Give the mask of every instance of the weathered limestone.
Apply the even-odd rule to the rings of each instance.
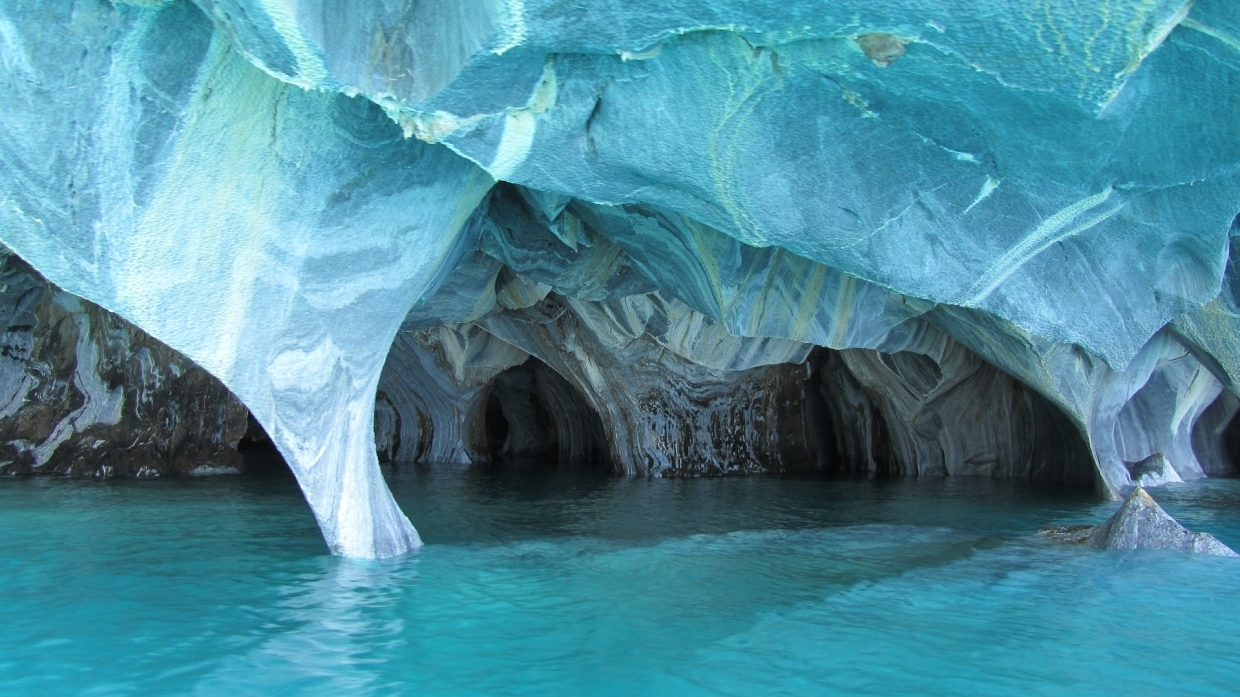
[[[1166,452],[1181,478],[1192,479],[1204,476],[1192,447],[1195,424],[1219,392],[1219,379],[1174,332],[1164,330],[1150,338],[1123,371],[1116,370],[1080,347],[1047,341],[999,319],[977,311],[940,305],[919,318],[941,329],[988,361],[1044,396],[1060,409],[1084,436],[1094,457],[1101,491],[1116,499],[1132,482],[1125,463],[1140,460],[1156,452]]]
[[[1007,382],[1027,398],[1014,419],[989,418],[1008,409],[988,410],[986,424],[1037,424],[1038,436],[1015,435],[1012,448],[1039,449],[1034,459],[1056,472],[1049,478],[1081,481],[1097,477],[1100,491],[1116,497],[1131,481],[1124,463],[1139,460],[1159,451],[1169,452],[1182,480],[1203,476],[1192,445],[1195,424],[1222,389],[1217,378],[1178,334],[1168,331],[1154,335],[1121,372],[1078,346],[1048,341],[992,315],[964,308],[932,304],[896,294],[779,250],[750,248],[712,228],[648,207],[609,208],[562,197],[539,197],[526,188],[499,188],[493,193],[482,245],[489,255],[570,297],[612,298],[624,291],[603,292],[603,279],[613,278],[613,288],[642,286],[632,280],[634,270],[665,295],[672,295],[740,337],[778,337],[840,349],[873,349],[873,356],[926,353],[918,343],[945,334],[1017,380]],[[845,445],[861,433],[883,453],[891,449],[889,427],[908,434],[915,417],[910,403],[900,415],[891,410],[883,423],[863,424],[866,408],[853,409],[844,418],[854,426],[838,440]],[[870,471],[939,471],[935,454],[924,465],[878,466],[864,449],[853,448],[845,460]],[[945,452],[952,461],[957,447],[912,448],[914,438],[897,447],[911,464],[932,452]],[[995,447],[965,446],[985,463],[1025,460],[1030,452],[995,459]],[[942,428],[940,433],[998,434],[990,425],[982,428]],[[591,287],[581,283],[581,268],[593,270]],[[890,391],[879,378],[871,383],[879,395]],[[1096,464],[1096,476],[1083,464],[1091,455]],[[945,401],[965,401],[966,388]],[[1006,404],[996,393],[982,402]],[[963,473],[971,468],[959,462],[949,466]],[[584,263],[587,256],[606,259],[606,263]],[[1009,471],[1028,473],[1023,464]],[[579,241],[594,245],[582,251]],[[1085,455],[1078,434],[1085,437]],[[890,403],[885,395],[875,403]]]
[[[398,333],[389,354],[378,388],[377,414],[389,410],[393,416],[375,424],[379,452],[385,460],[463,463],[481,461],[487,458],[484,416],[491,383],[504,371],[525,362],[530,355],[472,325],[456,325]]]
[[[882,353],[866,349],[852,349],[830,354],[819,368],[822,398],[828,403],[840,456],[834,467],[844,471],[929,476],[979,475],[1089,484],[1095,473],[1088,448],[1070,421],[1045,398],[986,363],[975,354],[942,333],[931,329],[907,351]]]
[[[1087,2],[1030,14],[1018,4],[993,7],[957,0],[832,3],[658,1],[635,6],[583,6],[558,0],[466,3],[449,12],[439,3],[361,3],[329,13],[312,0],[283,3],[279,12],[255,0],[203,3],[252,60],[290,83],[368,95],[414,136],[447,145],[499,179],[596,203],[657,206],[706,224],[754,247],[776,247],[908,295],[986,310],[1051,340],[1084,346],[1118,369],[1167,321],[1214,298],[1238,185],[1236,120],[1198,115],[1232,113],[1240,99],[1229,87],[1237,67],[1229,37],[1237,24],[1234,4],[1221,0],[1126,4]],[[877,66],[856,39],[873,33],[898,37],[905,53],[888,67]],[[425,31],[443,31],[443,39],[419,42]],[[429,46],[443,46],[445,56],[427,56]]]
[[[1240,421],[1235,420],[1235,416],[1240,410],[1240,399],[1228,391],[1224,391],[1202,415],[1194,429],[1192,443],[1193,451],[1197,456],[1203,472],[1208,476],[1233,476],[1237,473],[1236,466],[1237,458],[1240,457]]]
[[[518,312],[494,314],[481,323],[489,332],[535,356],[574,386],[601,418],[614,466],[626,473],[665,476],[811,470],[816,466],[813,436],[805,421],[802,395],[806,369],[798,364],[808,350],[786,342],[736,339],[682,305],[650,296],[634,296],[610,304],[568,300],[552,296],[537,305]]]
[[[521,347],[511,359],[492,363],[491,373],[464,380],[461,370],[442,360],[433,364],[435,375],[412,379],[416,371],[404,368],[411,385],[422,384],[428,393],[458,392],[437,409],[459,427],[435,432],[455,441],[462,460],[480,460],[488,454],[478,443],[482,394],[532,395],[535,389],[496,384],[498,371],[530,354],[539,357],[538,370],[557,376],[589,405],[586,413],[604,415],[603,428],[617,469],[633,473],[672,475],[725,472],[823,470],[881,474],[1006,476],[1086,483],[1094,476],[1089,450],[1070,421],[1050,403],[928,324],[887,337],[884,347],[903,349],[889,354],[865,349],[822,352],[810,360],[802,343],[737,339],[701,314],[655,295],[629,296],[610,302],[581,301],[553,295],[513,311],[495,304],[472,323],[441,328],[445,336],[468,337],[451,355],[483,357],[494,353],[494,342]],[[420,312],[434,313],[448,301],[472,308],[476,303],[459,301],[468,278],[482,278],[488,287],[474,291],[481,298],[498,286],[533,285],[508,272],[474,275],[469,266],[463,276],[453,275]],[[395,380],[393,366],[409,353],[408,339],[397,339],[383,383]],[[402,421],[426,421],[424,407],[414,419],[402,415]],[[516,433],[528,434],[533,427],[512,423]],[[727,422],[746,433],[737,439]]]
[[[85,3],[0,6],[6,46],[0,77],[7,103],[23,105],[0,114],[0,240],[61,288],[117,313],[214,374],[237,395],[267,430],[297,477],[331,551],[355,556],[384,557],[407,552],[420,542],[382,480],[374,448],[374,399],[386,353],[408,310],[477,244],[469,220],[493,181],[488,174],[444,149],[405,139],[378,106],[361,98],[292,88],[251,64],[230,39],[187,1],[142,7],[93,0]]]
[[[497,331],[551,293],[569,298],[567,305],[578,317],[622,317],[623,323],[585,321],[577,330],[607,336],[625,333],[624,322],[643,326],[650,306],[686,319],[674,333],[656,329],[651,338],[694,363],[733,369],[734,351],[763,347],[765,363],[794,363],[806,356],[803,347],[786,355],[770,354],[769,347],[821,343],[845,350],[822,353],[806,371],[818,387],[796,389],[813,434],[811,449],[819,469],[901,474],[1019,476],[1055,481],[1089,482],[1099,472],[1103,492],[1117,492],[1131,483],[1126,464],[1164,449],[1183,462],[1186,477],[1198,476],[1192,440],[1199,418],[1218,396],[1219,383],[1173,335],[1158,335],[1125,372],[1117,373],[1079,348],[1048,342],[982,313],[906,299],[784,253],[749,249],[712,229],[641,209],[609,209],[522,188],[500,186],[491,194],[480,246],[499,268],[472,260],[446,280],[443,291],[410,314],[407,327],[422,322],[415,314],[473,323]],[[682,382],[671,381],[661,399],[676,401]],[[988,364],[964,345],[978,350],[1018,380]],[[781,335],[798,343],[744,340]],[[592,390],[565,368],[571,382],[587,394]],[[533,353],[529,339],[505,336]],[[711,355],[687,346],[713,346]],[[668,289],[650,296],[652,286]],[[558,351],[541,348],[543,358]]]
[[[609,456],[605,431],[599,416],[581,394],[564,379],[540,361],[532,359],[500,374],[493,383],[485,417],[489,455],[500,460],[536,459],[544,463],[599,463],[607,460]]]

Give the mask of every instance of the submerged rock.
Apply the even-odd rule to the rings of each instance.
[[[1037,536],[1069,544],[1083,544],[1089,541],[1091,535],[1096,526],[1086,525],[1073,525],[1063,526],[1047,525],[1038,531]]]
[[[1109,550],[1130,549],[1167,549],[1231,557],[1240,556],[1213,536],[1206,533],[1193,533],[1182,526],[1163,510],[1141,487],[1137,487],[1130,494],[1116,514],[1096,528],[1089,536],[1088,542],[1092,548]]]

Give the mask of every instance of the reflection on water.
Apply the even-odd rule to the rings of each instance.
[[[522,467],[406,465],[390,473],[389,482],[395,496],[428,543],[456,544],[582,535],[633,542],[700,533],[710,534],[741,530],[796,529],[878,523],[959,527],[998,533],[1017,533],[1046,524],[1048,515],[1057,521],[1085,515],[1099,502],[1090,495],[1017,481],[970,478],[898,479],[875,480],[802,477],[746,477],[695,479],[654,479],[615,477],[593,470],[568,470],[533,466]]]
[[[1095,553],[1030,537],[1044,523],[1097,522],[1117,505],[1023,483],[968,479],[883,481],[768,478],[697,480],[638,480],[532,466],[466,467],[406,465],[390,473],[391,488],[429,545],[416,555],[384,562],[359,562],[328,557],[299,493],[287,476],[108,482],[37,479],[0,480],[0,589],[0,694],[414,694],[423,695],[962,694],[1228,694],[1240,664],[1240,562],[1160,553]],[[1154,495],[1186,524],[1240,547],[1240,481],[1210,481],[1155,490]]]
[[[410,564],[376,564],[323,557],[312,566],[317,570],[305,573],[278,587],[276,604],[264,612],[272,618],[262,642],[240,655],[224,657],[210,675],[195,682],[196,691],[202,694],[273,694],[299,684],[323,694],[392,694],[394,686],[385,681],[379,670],[383,661],[379,656],[401,651],[405,620],[388,612],[398,603],[401,588],[413,578]]]

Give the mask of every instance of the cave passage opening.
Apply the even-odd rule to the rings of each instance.
[[[1087,443],[1068,417],[1055,405],[1017,379],[998,370],[959,345],[950,344],[939,358],[913,352],[884,353],[871,350],[817,350],[810,356],[806,386],[806,416],[814,436],[819,472],[832,475],[903,476],[973,476],[1025,479],[1085,490],[1095,489],[1095,470]]]
[[[237,443],[236,448],[242,459],[244,475],[288,479],[294,476],[287,462],[266,430],[252,413],[247,413],[247,427],[245,433]]]
[[[1191,446],[1206,477],[1236,477],[1239,473],[1235,464],[1240,461],[1240,400],[1225,388],[1204,411],[1193,426]]]
[[[490,463],[523,462],[551,465],[572,464],[605,465],[610,463],[608,443],[602,420],[595,409],[577,389],[550,367],[535,357],[531,357],[523,363],[503,371],[492,381],[483,414],[485,441],[484,456]]]

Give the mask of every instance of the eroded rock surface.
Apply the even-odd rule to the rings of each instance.
[[[1132,463],[1126,463],[1134,484],[1139,487],[1151,487],[1173,482],[1183,481],[1178,475],[1165,455],[1160,452],[1152,455],[1138,462]]]
[[[1128,549],[1167,549],[1231,557],[1240,556],[1214,537],[1206,533],[1188,531],[1164,511],[1140,486],[1133,490],[1115,515],[1097,527],[1089,537],[1088,543],[1094,548],[1111,550]]]
[[[47,473],[99,476],[151,476],[198,471],[240,471],[243,466],[235,446],[246,430],[247,410],[218,380],[196,365],[117,316],[46,283],[22,261],[5,252],[0,254],[0,321],[4,321],[0,347],[0,474]]]
[[[1044,397],[980,359],[976,354],[937,330],[928,328],[899,352],[885,353],[869,349],[850,349],[831,354],[820,368],[822,399],[829,404],[840,453],[834,469],[884,474],[1012,477],[1088,485],[1095,476],[1090,450],[1070,420]]]

